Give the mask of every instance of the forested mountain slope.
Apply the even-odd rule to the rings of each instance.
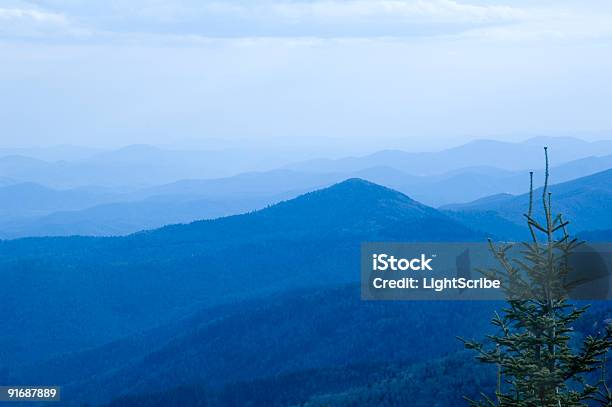
[[[361,242],[378,240],[421,241],[441,240],[458,241],[481,239],[480,235],[436,210],[418,203],[398,192],[360,180],[354,179],[249,214],[172,226],[118,238],[39,238],[0,242],[0,291],[3,301],[0,317],[5,321],[0,346],[0,360],[8,366],[35,361],[65,352],[101,344],[179,318],[202,306],[226,302],[297,287],[359,281],[359,246]]]

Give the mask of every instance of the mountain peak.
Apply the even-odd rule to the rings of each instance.
[[[395,236],[410,240],[423,233],[416,233],[415,229],[424,230],[436,230],[438,225],[443,224],[455,233],[464,236],[473,236],[472,232],[457,224],[435,209],[420,203],[397,191],[359,178],[351,178],[326,188],[307,193],[294,199],[279,203],[255,214],[260,219],[293,230],[318,230],[318,233],[326,234],[331,231],[343,231],[350,234],[358,234],[366,236]],[[436,239],[436,233],[425,233],[429,239]]]
[[[349,191],[369,192],[385,193],[395,195],[404,195],[397,191],[361,178],[353,177],[337,183],[318,191],[330,191],[334,192]]]
[[[361,207],[373,211],[379,204],[384,202],[387,209],[392,203],[404,206],[410,206],[420,210],[428,209],[432,209],[412,199],[400,192],[360,178],[350,178],[343,181],[322,189],[307,193],[292,200],[283,202],[270,208],[271,209],[277,206],[292,205],[301,205],[303,204],[311,206],[316,203],[323,205],[328,205],[328,210],[334,207],[341,210],[344,208],[354,208]]]
[[[395,190],[358,178],[351,178],[331,186],[301,195],[296,198],[278,203],[258,211],[214,220],[196,222],[189,225],[176,225],[157,230],[162,232],[172,230],[172,234],[194,233],[198,240],[219,239],[224,236],[235,240],[248,231],[248,236],[289,236],[293,238],[306,235],[319,237],[344,235],[361,236],[366,240],[386,239],[415,240],[420,239],[429,241],[469,239],[475,237],[475,233],[437,210],[422,204]]]

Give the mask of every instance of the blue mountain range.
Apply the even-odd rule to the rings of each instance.
[[[189,180],[141,189],[75,188],[62,191],[34,184],[9,184],[4,209],[19,212],[25,218],[40,211],[51,217],[64,213],[100,214],[115,228],[121,222],[111,217],[115,209],[146,225],[147,216],[185,222],[121,236],[104,237],[80,236],[26,238],[0,241],[0,318],[4,321],[0,344],[0,382],[31,385],[54,383],[63,386],[64,405],[157,406],[300,405],[400,405],[416,395],[423,405],[463,405],[456,393],[445,389],[436,394],[422,394],[423,388],[456,389],[469,396],[482,386],[494,386],[494,372],[475,368],[471,358],[462,352],[455,335],[482,337],[497,303],[362,302],[359,298],[359,247],[363,241],[422,241],[479,242],[487,239],[521,239],[526,231],[521,219],[528,205],[528,194],[496,194],[467,203],[449,205],[436,209],[400,191],[359,178],[337,179],[342,173],[315,173],[281,170],[215,180]],[[553,208],[564,213],[579,234],[605,240],[612,229],[610,214],[612,170],[607,170],[550,186]],[[611,314],[608,305],[595,303],[582,325],[576,326],[576,335],[587,335]],[[426,176],[437,187],[477,178],[478,170],[463,170],[444,175]],[[404,172],[388,166],[356,171],[385,179],[387,184],[404,182]],[[213,219],[190,221],[202,206]],[[517,172],[485,170],[500,177],[524,177]],[[239,201],[245,184],[253,201]],[[407,182],[416,185],[425,178],[407,176]],[[27,199],[29,191],[45,199]],[[288,182],[287,174],[302,182]],[[52,212],[62,204],[65,212]],[[71,218],[86,222],[87,216]]]

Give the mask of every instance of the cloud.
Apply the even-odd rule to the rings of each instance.
[[[502,24],[519,21],[525,17],[523,11],[512,7],[495,5],[487,6],[466,4],[451,0],[315,0],[282,1],[272,0],[249,1],[239,0],[132,0],[128,2],[113,0],[82,2],[62,0],[30,0],[38,9],[16,9],[10,12],[14,18],[41,20],[61,24],[79,22],[93,30],[106,33],[140,33],[220,37],[291,36],[353,37],[430,35],[437,32],[445,34],[492,24]]]
[[[529,18],[516,24],[483,27],[467,30],[460,37],[470,39],[481,39],[498,42],[503,41],[517,42],[524,41],[544,41],[548,40],[567,41],[574,41],[604,39],[612,39],[612,26],[610,22],[612,18],[612,13],[574,12],[567,10],[560,10],[554,13],[547,10],[540,10],[531,14]]]
[[[356,19],[361,21],[368,20],[388,19],[401,20],[408,22],[469,23],[498,22],[514,21],[524,17],[524,13],[519,10],[504,6],[480,6],[463,4],[450,0],[417,1],[395,0],[376,0],[372,1],[358,0],[356,1],[326,1],[304,2],[284,2],[270,4],[261,11],[283,18],[288,18],[296,20],[317,19],[341,22]]]
[[[31,9],[5,8],[0,8],[0,20],[5,22],[8,21],[27,20],[39,23],[50,24],[66,24],[66,18],[60,14],[52,13]]]
[[[142,40],[178,42],[182,37],[187,43],[208,38],[253,38],[260,37],[293,38],[367,38],[454,37],[467,39],[512,40],[587,38],[609,35],[609,10],[605,10],[602,16],[584,10],[564,10],[552,3],[537,9],[522,2],[514,2],[515,6],[479,0],[478,4],[452,0],[227,0],[93,0],[86,2],[67,0],[31,0],[20,7],[0,9],[0,36],[7,37],[13,36],[43,38],[53,33],[52,38],[78,39],[91,38],[109,42]]]
[[[413,20],[456,22],[477,22],[515,19],[524,17],[520,9],[502,5],[474,5],[451,0],[266,0],[133,0],[128,2],[113,0],[78,2],[62,0],[40,0],[33,3],[54,9],[61,9],[84,15],[93,10],[102,16],[114,14],[118,17],[137,18],[141,17],[166,21],[191,17],[202,18],[208,15],[213,16],[239,17],[246,19],[259,19],[265,16],[279,23],[279,18],[301,19],[331,19],[344,21],[356,18],[363,19],[389,17]]]
[[[86,31],[72,24],[64,14],[42,10],[34,8],[0,8],[0,39],[5,38],[38,39],[62,38],[67,36],[72,37],[76,35],[81,35]]]
[[[510,21],[523,18],[524,14],[520,11],[506,6],[479,6],[462,4],[451,0],[435,0],[431,1],[417,0],[367,0],[332,1],[323,1],[277,2],[238,4],[229,5],[225,3],[210,2],[204,9],[207,11],[219,14],[238,15],[242,17],[248,16],[259,19],[265,16],[271,20],[279,22],[292,22],[313,20],[343,22],[357,20],[362,21],[384,19],[395,19],[410,22],[445,22],[449,23],[468,22],[478,23],[489,22]]]

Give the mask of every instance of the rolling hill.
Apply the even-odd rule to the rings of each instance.
[[[157,196],[135,201],[123,201],[100,204],[82,209],[74,210],[60,210],[40,216],[21,218],[0,222],[0,238],[12,239],[28,237],[63,236],[120,236],[148,229],[152,229],[175,223],[187,223],[202,219],[212,219],[260,209],[279,200],[279,197],[239,198],[216,200],[195,198],[183,200],[165,196]]]
[[[612,228],[612,170],[607,170],[595,174],[567,182],[551,185],[549,190],[552,194],[552,203],[553,211],[563,214],[564,218],[571,222],[570,227],[573,232],[579,232],[589,230],[608,229]],[[475,213],[487,211],[492,211],[504,218],[519,225],[523,223],[523,214],[527,211],[529,199],[529,193],[516,196],[509,195],[488,197],[465,204],[448,205],[441,209],[465,213]],[[543,216],[541,203],[542,187],[534,190],[534,207],[536,216]]]
[[[209,219],[257,210],[278,201],[295,197],[303,193],[332,185],[347,178],[347,174],[337,173],[331,174],[302,173],[285,169],[266,172],[247,173],[232,177],[206,180],[184,180],[154,187],[105,194],[98,197],[92,195],[94,188],[86,189],[55,190],[35,184],[20,184],[28,193],[16,194],[0,202],[0,237],[9,239],[37,236],[107,236],[124,235],[173,223],[185,223],[202,219]],[[389,167],[376,167],[348,174],[420,197],[416,200],[432,203],[454,201],[480,195],[479,191],[495,190],[501,185],[498,178],[481,174],[475,169],[460,171],[447,176],[415,177]],[[6,187],[7,193],[18,186]],[[27,205],[20,205],[23,200]]]
[[[174,319],[200,306],[227,302],[292,288],[359,281],[359,243],[366,240],[435,241],[462,241],[478,239],[482,236],[436,210],[421,204],[398,192],[362,180],[352,179],[252,213],[183,225],[177,225],[117,238],[87,238],[81,237],[24,239],[0,242],[0,273],[3,283],[0,287],[3,304],[0,315],[6,321],[0,345],[1,360],[10,365],[30,362],[62,353],[104,343]]]
[[[35,218],[59,211],[82,209],[105,203],[109,203],[124,198],[120,193],[97,188],[81,188],[62,190],[57,190],[33,183],[14,183],[0,187],[0,223]]]

